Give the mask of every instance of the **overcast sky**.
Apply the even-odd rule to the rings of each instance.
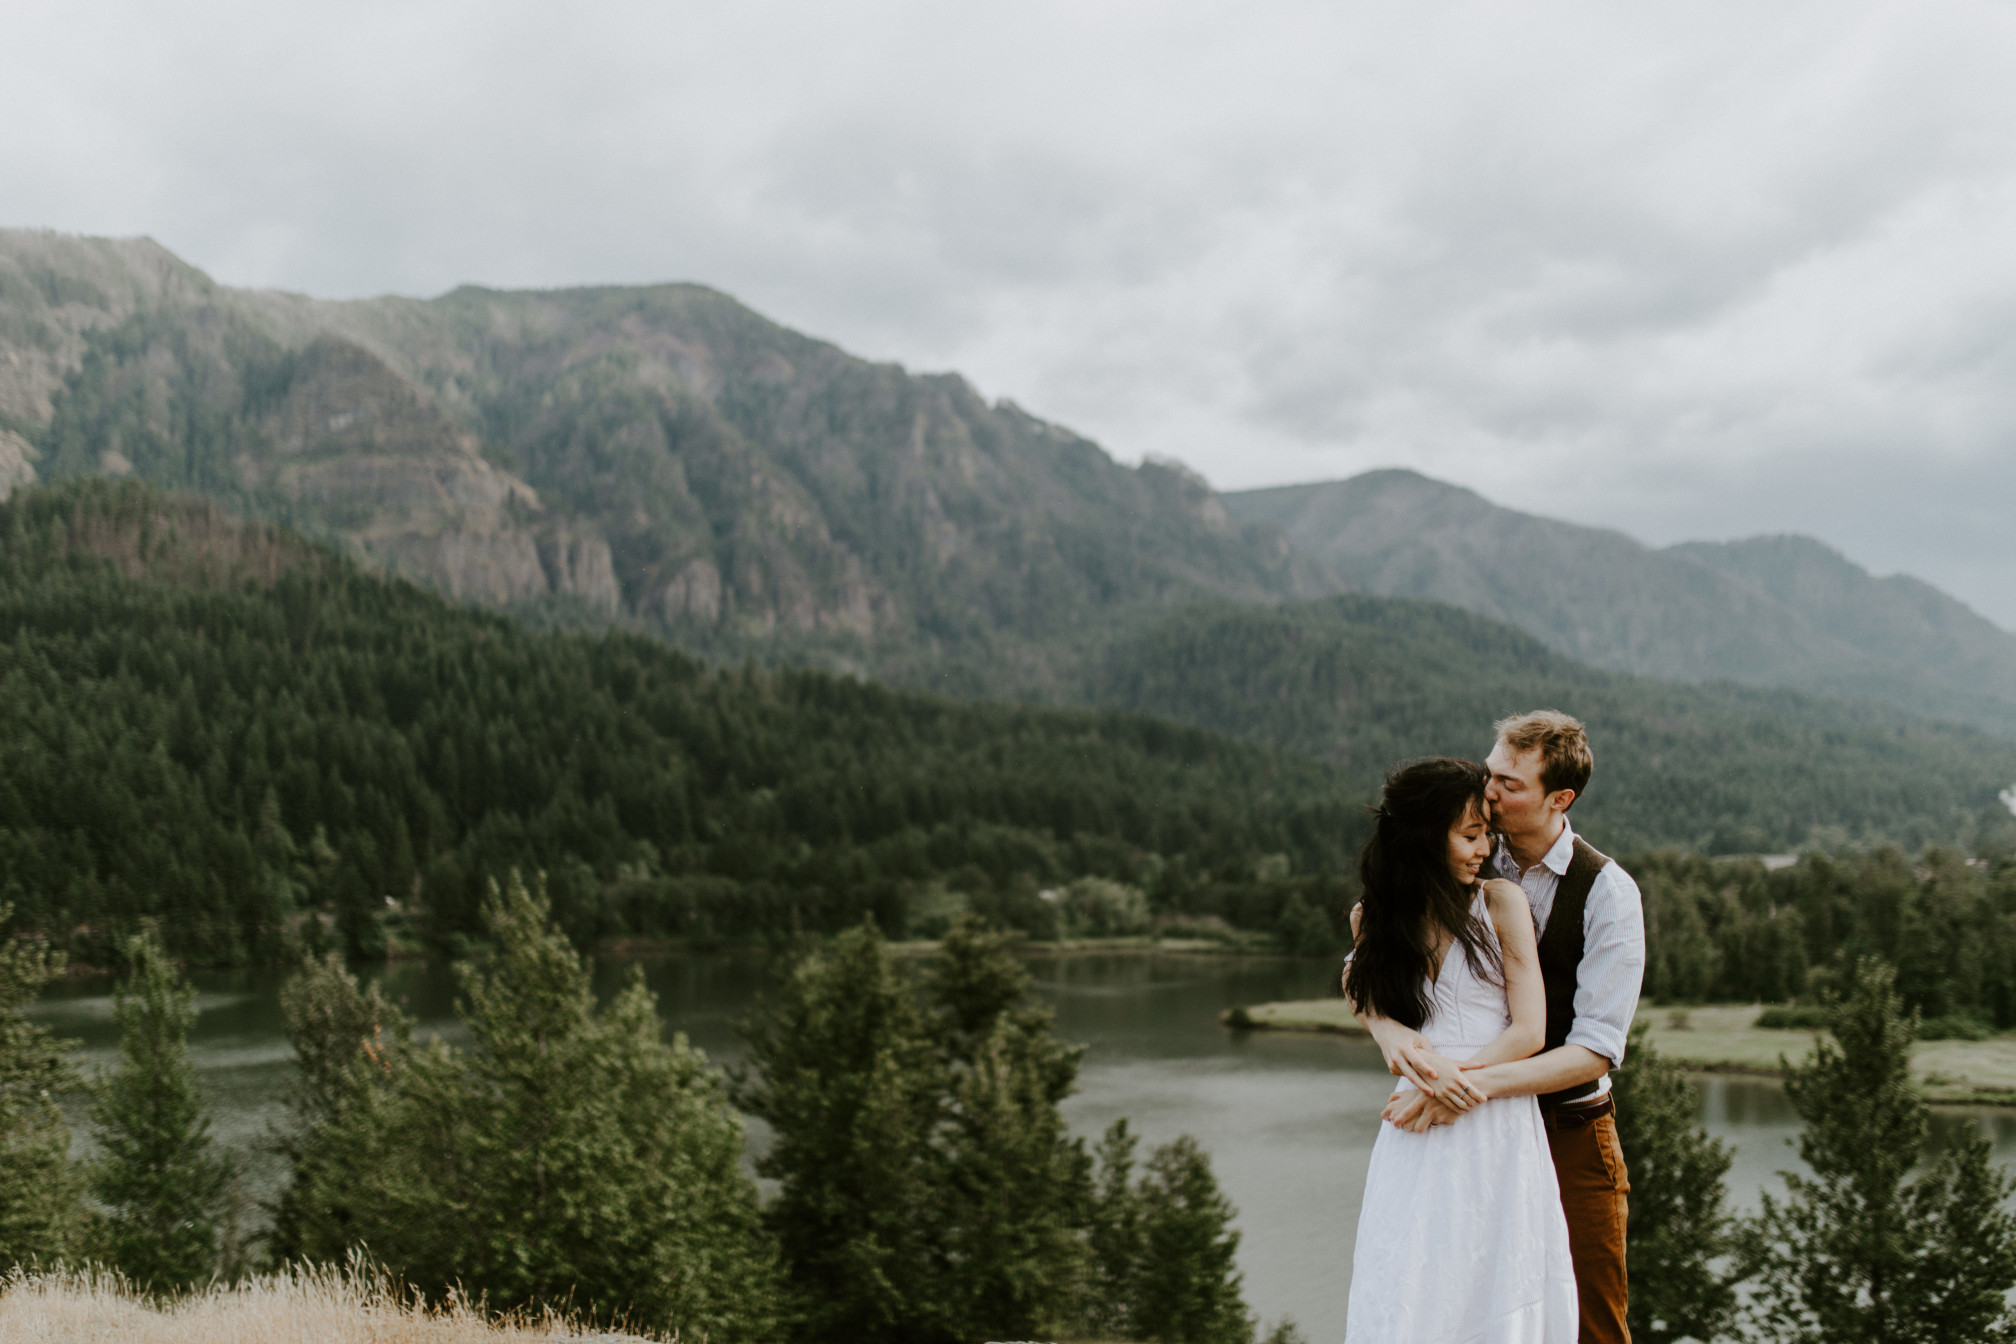
[[[695,279],[863,355],[965,373],[982,389],[1094,436],[1123,460],[1174,455],[1229,490],[1409,465],[1519,508],[1622,529],[1653,543],[1793,530],[1817,534],[1877,571],[1918,573],[2016,629],[2016,7],[1982,3],[1404,3],[737,0],[718,4],[408,0],[309,4],[6,0],[0,27],[0,223],[154,237],[223,281],[340,296],[437,293],[465,281],[505,287]]]

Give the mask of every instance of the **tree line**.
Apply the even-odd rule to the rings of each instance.
[[[1352,790],[1319,763],[1136,714],[959,703],[803,669],[711,668],[639,634],[546,634],[379,577],[293,538],[130,483],[88,481],[20,493],[0,507],[0,892],[15,920],[90,963],[116,964],[130,935],[155,927],[172,955],[208,965],[281,960],[330,948],[369,958],[398,943],[450,953],[478,932],[486,884],[513,867],[547,872],[556,918],[579,943],[623,934],[721,941],[839,930],[869,917],[891,935],[968,910],[1026,929],[1052,917],[1042,895],[1089,876],[1135,888],[1158,913],[1268,929],[1337,903],[1336,882],[1364,824]]]
[[[60,955],[17,937],[0,957],[0,1266],[92,1261],[118,1268],[142,1291],[164,1296],[273,1264],[369,1263],[435,1299],[455,1287],[499,1310],[561,1306],[596,1321],[709,1340],[952,1341],[1065,1334],[1217,1344],[1251,1344],[1259,1326],[1242,1300],[1233,1214],[1201,1149],[1184,1137],[1137,1161],[1138,1142],[1121,1120],[1093,1147],[1067,1133],[1057,1104],[1074,1089],[1080,1050],[1057,1039],[1005,937],[969,916],[948,932],[942,955],[920,974],[890,954],[871,923],[800,947],[746,1031],[750,1063],[726,1078],[680,1035],[669,1039],[640,974],[605,1004],[591,990],[589,965],[557,927],[542,889],[512,877],[485,900],[483,940],[458,969],[466,1048],[415,1036],[412,1020],[330,955],[302,967],[281,996],[297,1064],[287,1123],[273,1139],[289,1170],[263,1240],[244,1238],[231,1155],[218,1153],[185,1046],[193,1014],[189,985],[150,937],[128,943],[131,971],[114,996],[121,1043],[119,1067],[87,1084],[97,1156],[75,1163],[56,1095],[75,1085],[61,1044],[22,1019],[20,1007],[60,966]],[[778,1190],[765,1201],[743,1163],[742,1110],[763,1119],[774,1137],[756,1167]],[[1282,1344],[1300,1337],[1283,1321],[1268,1338]]]
[[[1934,847],[1912,859],[1893,847],[1847,855],[1810,854],[1774,872],[1755,859],[1718,860],[1666,851],[1634,856],[1626,862],[1644,894],[1648,940],[1647,995],[1659,1001],[1816,1002],[1862,958],[1875,955],[1895,966],[1897,994],[1933,1029],[1954,1033],[2016,1026],[2016,846],[1989,844],[1972,853]]]

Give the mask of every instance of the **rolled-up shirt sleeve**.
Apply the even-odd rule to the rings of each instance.
[[[1613,861],[1602,868],[1591,889],[1584,911],[1584,951],[1578,970],[1574,1022],[1567,1036],[1567,1044],[1580,1045],[1610,1060],[1613,1070],[1623,1062],[1626,1042],[1640,994],[1646,959],[1642,898],[1634,879]]]

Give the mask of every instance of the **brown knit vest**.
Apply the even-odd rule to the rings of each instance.
[[[1565,1044],[1574,1020],[1574,1006],[1580,964],[1584,953],[1584,915],[1588,897],[1598,874],[1611,860],[1578,837],[1574,840],[1573,856],[1565,874],[1560,879],[1544,933],[1540,936],[1537,952],[1544,985],[1547,1016],[1544,1049],[1549,1051]],[[1599,1085],[1593,1081],[1539,1097],[1543,1109],[1594,1094]]]

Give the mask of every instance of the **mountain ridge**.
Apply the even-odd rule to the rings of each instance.
[[[1264,607],[1216,602],[1164,613],[1113,640],[1084,670],[1086,698],[1127,710],[1156,714],[1322,759],[1370,795],[1392,762],[1422,755],[1480,756],[1489,746],[1492,723],[1507,713],[1545,706],[1572,713],[1588,724],[1597,762],[1589,788],[1575,806],[1576,825],[1610,851],[1667,845],[1724,854],[1897,844],[2016,842],[2016,820],[1998,798],[2004,776],[2016,773],[2016,743],[1967,726],[1931,721],[1884,706],[1727,682],[1681,683],[1592,668],[1554,651],[1526,632],[1444,603],[1358,593]]]
[[[1503,621],[1590,666],[1684,681],[1726,680],[1869,700],[2015,735],[2016,639],[1916,579],[1877,579],[1815,542],[1690,543],[1658,552],[1618,533],[1503,510],[1469,491],[1408,472],[1221,495],[1178,462],[1117,463],[1092,441],[1001,400],[989,404],[957,373],[915,374],[778,325],[707,286],[682,283],[518,291],[463,286],[430,300],[391,296],[339,301],[221,285],[156,243],[0,229],[0,494],[31,480],[125,473],[324,538],[368,564],[549,625],[640,628],[714,659],[793,659],[949,693],[1054,700],[1084,695],[1085,672],[1110,644],[1196,601],[1299,602],[1346,590],[1441,601]]]
[[[999,401],[990,405],[956,374],[912,374],[772,323],[716,291],[690,284],[511,292],[464,286],[438,298],[329,301],[221,286],[153,244],[0,231],[0,352],[16,371],[0,398],[14,452],[40,477],[131,472],[167,488],[193,488],[337,541],[359,557],[476,599],[565,619],[618,619],[718,656],[780,652],[964,691],[1040,690],[1077,640],[1115,612],[1214,595],[1254,600],[1313,595],[1336,585],[1265,529],[1237,524],[1202,480],[1162,462],[1123,467],[1088,439]],[[403,382],[442,422],[400,453],[334,422],[393,402],[388,380]],[[292,391],[307,353],[351,367],[351,405]],[[313,400],[322,448],[301,457],[305,421],[273,405]]]
[[[1587,527],[1502,508],[1470,490],[1393,468],[1340,481],[1227,493],[1223,498],[1235,518],[1278,526],[1296,547],[1366,593],[1444,601],[1523,629],[1557,651],[1597,667],[1682,681],[1725,680],[1879,701],[1929,717],[1954,719],[2016,738],[2016,638],[1923,581],[1901,576],[1878,578],[1816,539],[1791,536],[1650,548],[1618,530]]]

